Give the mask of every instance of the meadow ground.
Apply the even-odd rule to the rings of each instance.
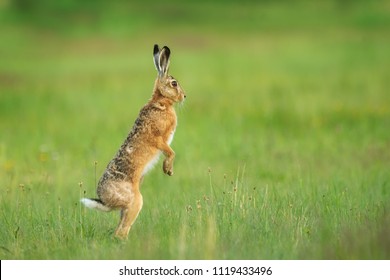
[[[390,5],[384,1],[324,1],[320,4],[280,2],[192,2],[170,4],[145,1],[141,4],[114,4],[108,7],[98,0],[93,9],[69,1],[29,5],[30,1],[13,1],[0,7],[0,199],[0,259],[390,259],[390,36]],[[112,233],[118,222],[118,212],[103,213],[85,209],[78,202],[83,196],[94,197],[96,181],[125,138],[142,105],[149,99],[156,74],[152,60],[153,43],[169,46],[172,51],[171,72],[186,90],[187,98],[185,105],[177,108],[179,124],[172,146],[176,152],[175,175],[169,178],[162,173],[161,162],[145,179],[141,189],[144,199],[144,207],[125,242],[112,239]]]

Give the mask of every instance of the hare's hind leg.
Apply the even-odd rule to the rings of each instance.
[[[124,208],[121,211],[121,216],[119,224],[115,232],[115,236],[119,237],[120,238],[126,238],[132,225],[136,219],[139,213],[142,208],[143,203],[143,199],[141,194],[138,190],[134,190],[133,197],[129,204]]]

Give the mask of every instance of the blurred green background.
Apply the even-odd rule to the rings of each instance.
[[[0,255],[4,258],[233,258],[310,258],[373,259],[390,257],[389,218],[390,114],[390,1],[132,1],[66,1],[0,0],[0,170],[1,214]],[[169,46],[172,52],[170,73],[179,80],[187,95],[186,103],[178,108],[179,125],[172,146],[176,152],[175,175],[171,178],[164,177],[159,164],[146,178],[143,185],[144,207],[130,235],[125,252],[108,237],[118,221],[115,213],[105,214],[86,211],[77,203],[81,196],[94,196],[96,181],[128,133],[141,107],[149,99],[156,74],[152,60],[152,48],[155,43]],[[223,198],[236,192],[241,192],[231,200]]]

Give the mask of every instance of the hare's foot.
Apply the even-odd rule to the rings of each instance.
[[[172,160],[168,158],[166,158],[163,163],[163,169],[164,173],[170,176],[174,175],[173,174],[173,160]]]
[[[128,234],[139,213],[141,209],[143,204],[143,200],[142,195],[138,192],[134,194],[134,198],[128,206],[128,207],[121,210],[121,218],[118,226],[116,230],[115,231],[115,237],[117,237],[121,239],[127,239]]]
[[[131,227],[129,228],[127,229],[129,230],[122,230],[124,229],[120,230],[118,227],[115,231],[115,233],[113,237],[119,240],[123,240],[124,241],[128,239],[128,232],[129,232]]]

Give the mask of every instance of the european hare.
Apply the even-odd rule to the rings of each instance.
[[[120,221],[114,235],[120,238],[126,238],[143,205],[143,199],[139,189],[144,175],[156,164],[162,152],[165,157],[163,164],[163,172],[169,176],[173,175],[173,162],[176,154],[169,145],[173,138],[177,123],[177,117],[173,105],[178,102],[182,102],[186,96],[177,80],[168,74],[170,53],[170,49],[165,46],[161,49],[155,44],[153,54],[154,63],[158,73],[154,86],[152,97],[140,111],[132,129],[114,158],[110,161],[97,186],[98,199],[91,199],[85,198],[81,200],[87,207],[98,209],[103,211],[120,210]]]

